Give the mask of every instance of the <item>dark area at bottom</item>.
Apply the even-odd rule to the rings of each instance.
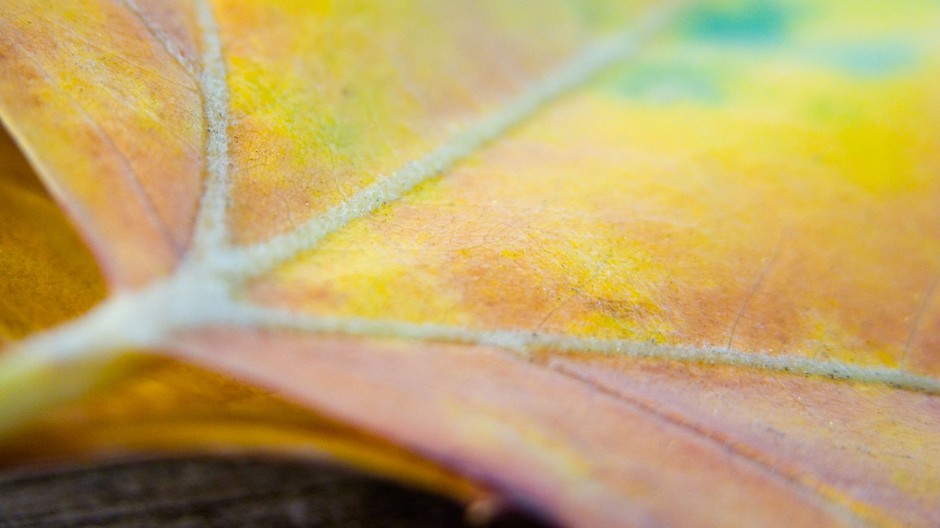
[[[100,527],[344,527],[353,528],[456,527],[465,526],[463,506],[448,499],[339,467],[270,459],[200,457],[115,462],[90,466],[47,469],[40,471],[0,470],[0,528],[95,526]],[[486,526],[493,528],[548,528],[536,521],[516,515],[503,515]]]

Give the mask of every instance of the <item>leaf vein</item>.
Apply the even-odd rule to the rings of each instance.
[[[641,44],[663,26],[678,6],[666,3],[653,9],[631,28],[588,47],[565,65],[551,74],[527,88],[513,100],[497,111],[472,124],[421,158],[410,162],[373,184],[350,196],[348,200],[311,219],[294,230],[257,244],[235,249],[231,256],[230,266],[243,276],[256,276],[294,258],[302,252],[315,248],[325,237],[340,230],[354,220],[367,216],[382,207],[399,199],[420,184],[438,175],[477,152],[518,125],[536,112],[567,93],[579,87],[607,68],[632,56]]]
[[[662,345],[626,339],[585,337],[573,335],[502,329],[497,330],[477,329],[456,326],[351,317],[309,315],[286,310],[258,306],[250,304],[233,304],[220,322],[235,323],[248,327],[292,329],[313,332],[451,342],[499,347],[527,356],[538,350],[593,353],[608,356],[630,357],[636,359],[654,359],[719,366],[730,366],[770,372],[819,377],[870,385],[878,385],[933,395],[940,395],[940,380],[893,368],[859,366],[838,361],[739,351],[723,347],[700,347],[685,345]]]
[[[127,178],[133,193],[138,197],[143,210],[172,251],[177,254],[182,254],[182,249],[172,233],[166,220],[157,208],[152,196],[142,184],[137,174],[126,155],[117,145],[111,136],[90,114],[83,104],[68,91],[63,89],[58,79],[52,75],[33,53],[25,48],[19,51],[27,57],[39,73],[48,83],[58,86],[62,94],[68,100],[89,126],[110,148],[114,152],[116,159]]]
[[[125,4],[141,23],[148,32],[163,48],[186,72],[189,77],[194,80],[198,79],[197,67],[173,42],[171,38],[167,35],[159,25],[144,14],[135,0],[124,0]]]
[[[811,476],[801,474],[795,469],[780,468],[762,458],[760,452],[739,444],[728,437],[697,423],[693,419],[678,411],[657,407],[655,403],[625,394],[593,381],[561,365],[550,364],[542,366],[552,372],[584,384],[613,399],[655,419],[674,426],[700,440],[727,452],[731,457],[744,461],[762,473],[801,494],[824,508],[835,517],[844,520],[851,526],[869,526],[873,524],[858,516],[849,505],[839,501],[834,492],[820,487]]]
[[[225,67],[217,25],[207,0],[199,0],[197,4],[198,20],[202,35],[202,71],[199,77],[206,134],[206,173],[205,186],[198,211],[192,249],[196,257],[204,257],[214,250],[222,250],[228,245],[227,212],[230,189],[229,173],[228,103],[229,98]]]

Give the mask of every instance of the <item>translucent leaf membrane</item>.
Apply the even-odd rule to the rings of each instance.
[[[5,73],[0,81],[0,116],[52,192],[66,208],[92,246],[110,283],[122,286],[140,286],[148,280],[168,273],[188,245],[200,193],[204,159],[202,113],[193,44],[188,34],[192,12],[188,2],[165,3],[163,9],[151,9],[151,3],[97,1],[58,2],[53,10],[44,2],[19,2],[6,6],[0,25],[0,62]]]
[[[488,491],[474,483],[380,438],[311,412],[272,393],[215,373],[172,361],[135,357],[132,363],[135,374],[90,391],[87,395],[42,416],[14,436],[4,439],[0,462],[2,466],[47,465],[72,460],[104,460],[135,455],[186,455],[204,453],[278,456],[282,458],[304,458],[349,465],[449,496],[468,504],[492,499]]]
[[[0,279],[0,345],[79,316],[105,297],[105,288],[96,263],[58,206],[47,193],[7,132],[0,127]]]

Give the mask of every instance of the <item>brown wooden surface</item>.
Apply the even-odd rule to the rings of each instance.
[[[449,527],[466,525],[464,509],[460,505],[443,498],[340,468],[296,462],[243,458],[200,458],[125,461],[86,466],[37,470],[6,470],[0,474],[0,527],[7,528],[85,526],[172,527],[281,527]],[[518,516],[504,515],[487,525],[496,528],[537,528],[543,525]]]

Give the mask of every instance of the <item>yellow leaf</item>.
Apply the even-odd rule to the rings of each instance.
[[[0,16],[0,118],[90,244],[110,288],[107,299],[81,318],[13,345],[0,369],[0,406],[8,461],[106,451],[237,448],[337,458],[471,500],[492,493],[565,525],[793,526],[874,525],[930,526],[940,522],[940,366],[940,150],[935,132],[940,126],[940,6],[928,0],[830,2],[720,1],[671,6],[643,1],[553,0],[533,5],[472,1],[387,3],[94,1],[63,3],[54,11],[24,0]],[[76,432],[48,449],[36,449],[29,439],[59,435]],[[24,332],[53,322],[23,310]],[[22,297],[35,279],[21,278],[9,288]],[[141,361],[138,352],[155,354],[183,362]],[[94,292],[62,283],[71,296]]]
[[[4,277],[0,285],[0,342],[7,343],[81,314],[103,299],[105,292],[94,261],[74,232],[67,220],[34,176],[27,162],[20,153],[5,130],[0,129],[0,158],[3,168],[3,177],[0,181],[0,276]]]

